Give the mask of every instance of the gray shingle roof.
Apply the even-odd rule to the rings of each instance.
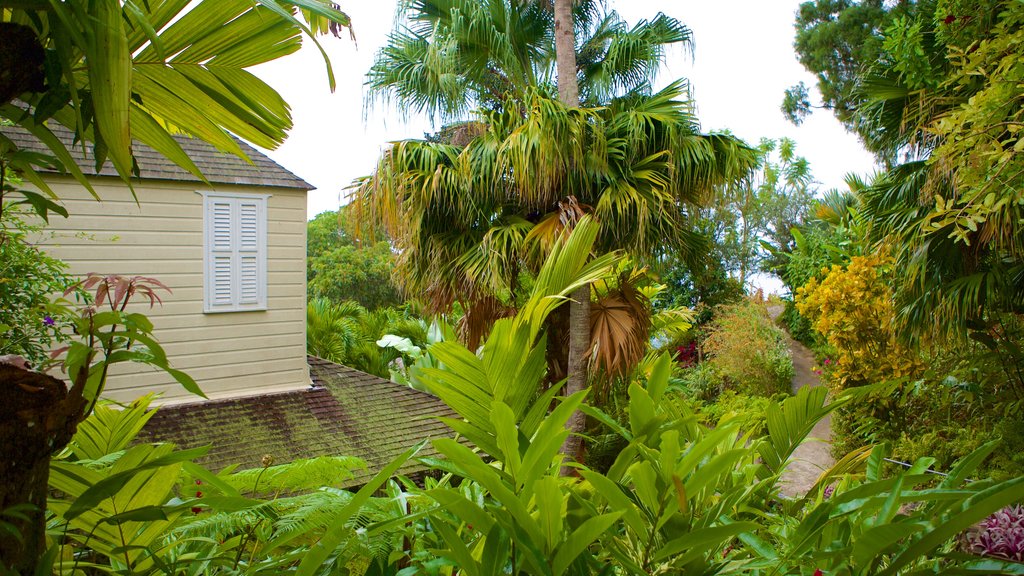
[[[138,440],[145,442],[172,442],[180,448],[212,447],[198,462],[215,472],[233,464],[240,469],[258,468],[263,455],[270,455],[275,463],[282,464],[296,459],[323,456],[355,456],[367,462],[368,470],[359,472],[345,485],[360,485],[407,449],[423,440],[454,437],[454,433],[437,417],[459,417],[437,397],[348,367],[310,356],[308,360],[313,387],[287,392],[175,405],[161,407],[142,430]],[[403,475],[420,474],[429,468],[415,459],[406,463],[398,472]],[[438,452],[428,443],[418,454],[418,458],[438,458]]]
[[[204,141],[176,134],[175,139],[211,183],[275,187],[310,190],[314,187],[241,140],[235,139],[253,164],[232,154],[222,152]],[[197,178],[148,146],[135,140],[132,147],[139,167],[141,179],[199,182]],[[96,173],[90,147],[88,156],[84,155],[82,145],[72,146],[73,132],[55,122],[50,122],[48,127],[68,148],[82,172],[87,175],[118,176],[111,162],[106,162],[100,171]],[[3,126],[0,130],[21,149],[49,154],[48,148],[28,132],[19,127]],[[55,170],[39,170],[40,172],[59,173]]]

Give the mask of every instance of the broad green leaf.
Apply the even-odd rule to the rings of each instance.
[[[433,527],[448,547],[440,553],[450,558],[456,563],[461,571],[471,576],[484,576],[479,569],[479,564],[463,541],[455,531],[449,526],[444,521],[434,523]]]
[[[624,512],[623,519],[632,530],[639,536],[646,536],[648,532],[646,522],[637,509],[635,502],[626,495],[623,488],[598,472],[587,469],[581,469],[580,474],[584,479],[592,484],[595,489],[596,494],[608,501],[612,511]]]
[[[437,501],[443,508],[457,517],[463,522],[472,526],[482,533],[487,533],[494,524],[494,520],[489,514],[456,490],[451,488],[438,488],[427,491],[427,495]]]
[[[130,128],[130,106],[132,87],[132,56],[128,48],[127,36],[123,29],[123,14],[120,2],[113,0],[96,0],[89,3],[90,33],[86,49],[89,65],[86,67],[95,115],[95,122],[98,132],[97,136],[106,146],[111,159],[121,178],[127,183],[132,173],[132,150]]]
[[[569,534],[556,553],[552,563],[552,574],[559,576],[565,573],[569,566],[596,540],[604,533],[611,528],[621,515],[621,512],[614,512],[590,518]]]
[[[976,449],[956,463],[947,476],[939,485],[940,488],[956,488],[968,480],[968,476],[973,473],[977,468],[1000,444],[1000,440],[994,440],[984,444]]]
[[[654,559],[659,561],[672,557],[680,556],[677,563],[681,565],[688,563],[692,558],[725,545],[732,539],[745,532],[753,532],[759,528],[758,524],[751,522],[736,522],[723,525],[695,530],[668,542],[654,554]]]
[[[564,399],[558,404],[548,417],[543,420],[534,437],[530,439],[530,443],[523,458],[521,473],[522,485],[542,476],[548,469],[554,465],[556,457],[561,458],[559,450],[569,433],[565,426],[566,422],[582,403],[588,391],[584,390]]]
[[[491,418],[496,434],[498,446],[500,450],[500,460],[505,468],[513,478],[517,478],[521,463],[519,432],[515,422],[515,417],[508,405],[500,401],[494,401],[491,405]]]
[[[89,488],[79,495],[64,514],[65,520],[71,520],[105,500],[114,496],[130,482],[134,480],[141,472],[197,459],[209,451],[209,446],[187,450],[177,451],[145,462],[139,465],[120,471],[93,484]],[[117,463],[119,464],[126,460],[127,456]]]
[[[927,529],[927,524],[922,522],[897,524],[883,524],[872,528],[858,535],[854,541],[851,560],[854,566],[859,570],[863,571],[871,568],[875,559],[884,552],[899,545],[900,541]]]
[[[647,389],[651,399],[656,403],[660,401],[667,387],[672,365],[671,358],[668,354],[661,354],[656,361],[647,382]]]
[[[144,522],[158,520],[168,520],[167,512],[163,506],[157,506],[151,505],[123,512],[106,517],[103,521],[110,524],[121,524],[127,522]]]
[[[546,552],[553,552],[561,540],[563,533],[563,521],[566,511],[566,502],[561,491],[558,478],[550,475],[538,479],[532,483],[533,496],[538,514],[539,525],[544,538]]]

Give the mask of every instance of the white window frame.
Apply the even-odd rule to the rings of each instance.
[[[207,191],[197,191],[203,198],[203,313],[215,313],[258,311],[267,311],[267,232],[268,228],[267,209],[269,194],[253,194]],[[230,302],[216,302],[215,272],[214,205],[226,203],[231,206],[230,213],[231,221],[230,228],[231,248],[219,250],[221,254],[230,254],[231,270]],[[254,301],[241,303],[242,290],[241,285],[241,205],[254,203],[257,207],[256,222],[256,297]]]

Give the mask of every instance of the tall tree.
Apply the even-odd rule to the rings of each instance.
[[[310,300],[324,298],[337,305],[347,300],[353,300],[369,310],[400,305],[403,301],[402,295],[392,279],[395,256],[389,243],[384,239],[364,241],[353,233],[349,215],[349,206],[337,211],[329,211],[319,214],[307,224],[307,294]]]
[[[590,340],[590,316],[591,288],[589,284],[580,287],[573,292],[570,307],[569,331],[568,374],[565,394],[570,396],[586,389],[588,376],[587,363]],[[579,107],[579,90],[577,72],[575,31],[573,21],[573,0],[555,0],[555,46],[558,92],[559,100],[568,108]],[[586,423],[584,414],[577,409],[565,424],[570,431],[563,444],[561,452],[568,459],[578,458]],[[574,190],[565,190],[565,195],[575,201]],[[568,471],[563,468],[563,475]]]
[[[870,145],[872,127],[858,112],[863,104],[863,95],[858,89],[858,78],[883,55],[882,45],[885,28],[898,18],[914,9],[915,0],[899,0],[895,2],[880,0],[812,0],[800,4],[795,23],[796,33],[794,46],[798,59],[807,70],[815,74],[823,108],[832,111],[838,120],[849,130],[860,135],[865,144]],[[798,125],[811,111],[812,107],[807,87],[801,83],[788,90],[782,106],[784,114]]]
[[[678,204],[697,201],[712,183],[721,182],[753,164],[748,150],[729,137],[700,135],[684,83],[678,82],[656,95],[650,90],[667,44],[689,42],[689,31],[663,14],[629,28],[613,13],[601,15],[599,2],[582,2],[545,9],[542,3],[460,1],[440,3],[427,0],[413,3],[410,28],[395,33],[369,76],[371,90],[412,109],[462,121],[446,142],[399,142],[386,153],[374,176],[361,189],[365,219],[386,223],[400,250],[398,267],[408,286],[439,304],[469,300],[469,309],[504,314],[502,304],[515,289],[519,270],[530,262],[526,238],[549,238],[591,211],[601,224],[601,249],[629,247],[645,255],[671,244],[690,255],[698,252],[696,237],[680,226]],[[591,346],[588,313],[572,315],[590,302],[590,292],[580,289],[565,325],[572,361],[563,365],[577,367]],[[569,371],[572,388],[586,386],[585,367]],[[571,100],[554,101],[550,78],[559,73],[558,92]],[[470,122],[460,114],[475,105],[484,111]],[[581,96],[604,109],[577,108]],[[572,58],[557,59],[556,40]],[[557,348],[562,340],[555,335],[550,340]]]
[[[395,104],[403,112],[423,113],[441,121],[457,123],[471,118],[471,114],[477,107],[494,110],[523,101],[528,91],[540,89],[547,94],[555,95],[554,13],[549,2],[510,0],[483,2],[475,0],[403,0],[399,7],[399,23],[376,58],[366,80],[372,98]],[[689,30],[679,21],[661,14],[630,26],[613,11],[605,12],[602,0],[578,0],[570,20],[575,25],[578,91],[584,105],[599,105],[627,92],[649,93],[666,52],[672,46],[689,51],[692,38]]]
[[[1024,242],[1020,196],[1024,183],[1024,145],[1019,127],[1022,120],[1020,62],[1024,61],[1024,9],[1019,2],[1004,0],[921,0],[882,5],[889,13],[876,38],[878,56],[861,58],[850,75],[860,107],[853,110],[854,122],[870,150],[892,167],[858,194],[874,241],[892,251],[898,272],[897,319],[905,336],[963,336],[984,328],[1003,314],[1024,311]],[[838,48],[834,43],[824,42],[823,49]]]

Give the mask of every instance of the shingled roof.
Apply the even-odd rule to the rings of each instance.
[[[174,138],[203,174],[211,183],[312,190],[314,187],[241,140],[234,138],[252,163],[232,154],[222,152],[204,141],[176,134]],[[134,140],[133,152],[139,167],[141,179],[201,182],[198,178],[150,147]],[[66,145],[84,175],[119,176],[110,161],[106,162],[99,172],[95,172],[95,162],[90,147],[88,156],[84,153],[82,145],[72,146],[73,132],[55,122],[50,122],[48,128]],[[5,126],[0,129],[19,149],[49,154],[49,149],[31,134],[20,127]],[[40,169],[40,172],[61,173],[51,169]]]
[[[263,455],[270,455],[278,463],[319,456],[354,456],[367,461],[368,471],[358,473],[347,485],[360,485],[404,451],[422,440],[454,436],[449,428],[437,420],[437,416],[455,416],[454,412],[436,397],[387,380],[312,356],[308,358],[313,386],[304,390],[161,407],[148,422],[139,437],[142,442],[171,441],[181,448],[212,447],[198,462],[215,472],[234,464],[240,469],[257,468]],[[420,462],[411,461],[399,470],[400,474],[411,475],[427,470]],[[438,457],[429,442],[419,453],[417,457]]]

